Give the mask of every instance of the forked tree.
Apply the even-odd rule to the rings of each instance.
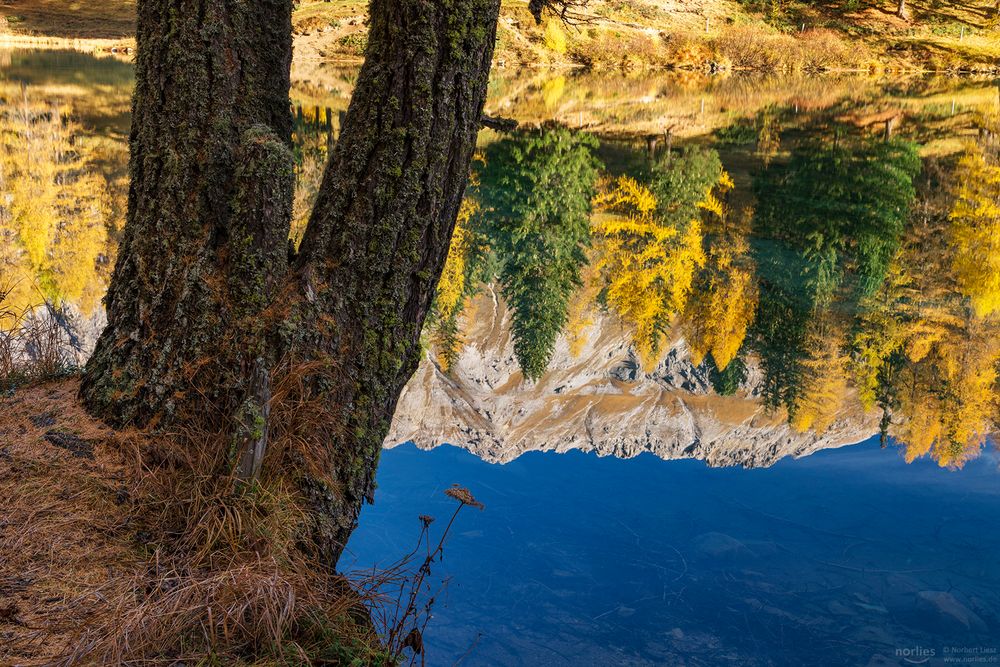
[[[307,464],[282,462],[303,493],[310,547],[331,566],[337,561],[365,499],[371,499],[379,453],[401,391],[420,361],[420,332],[444,264],[481,123],[501,0],[371,0],[367,57],[300,248],[291,250],[288,243],[294,180],[289,102],[292,0],[139,0],[135,91],[130,146],[130,186],[127,222],[106,301],[108,324],[85,371],[80,394],[91,412],[113,425],[168,429],[211,415],[226,436],[197,446],[219,448],[217,473],[253,480],[267,456],[271,378],[298,371],[311,405],[322,405],[307,431],[295,434],[318,456]],[[536,17],[548,3],[560,14],[579,0],[531,1]]]

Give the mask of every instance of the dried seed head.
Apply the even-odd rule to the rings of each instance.
[[[484,504],[476,500],[469,490],[456,484],[455,484],[444,492],[447,496],[465,505],[469,505],[477,508],[481,510],[485,508]]]

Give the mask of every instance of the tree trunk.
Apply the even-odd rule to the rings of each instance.
[[[902,18],[906,18],[907,11],[906,8],[906,0],[899,0],[897,10],[897,15]]]
[[[288,93],[291,50],[291,0],[262,0],[250,3],[144,0],[138,3],[136,80],[130,146],[130,186],[127,221],[106,303],[109,323],[87,367],[81,392],[92,411],[111,423],[143,426],[173,417],[197,383],[199,370],[216,363],[230,366],[231,339],[245,334],[234,330],[234,323],[269,301],[286,266],[293,181]]]
[[[304,465],[294,457],[282,461],[303,492],[311,531],[307,546],[335,565],[365,499],[370,500],[379,453],[401,390],[420,361],[420,332],[444,263],[466,182],[485,100],[500,0],[372,0],[367,58],[298,255],[287,250],[293,182],[290,140],[289,82],[291,0],[258,0],[242,3],[195,0],[140,0],[136,89],[131,144],[131,184],[128,221],[107,300],[109,323],[85,372],[81,395],[92,412],[116,425],[167,426],[210,414],[231,422],[225,464],[244,478],[260,469],[268,432],[281,432],[281,409],[269,412],[272,377],[299,372],[309,399],[323,407],[297,439],[307,442],[313,459]]]

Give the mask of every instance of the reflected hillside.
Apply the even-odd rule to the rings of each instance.
[[[662,143],[665,132],[677,137],[691,137],[710,133],[776,107],[789,109],[795,115],[841,107],[859,112],[858,121],[873,122],[876,114],[889,111],[923,115],[949,109],[954,101],[957,110],[995,105],[997,100],[996,82],[990,78],[898,75],[881,77],[841,73],[814,74],[736,73],[707,74],[700,70],[661,71],[626,74],[577,71],[495,71],[490,85],[487,109],[491,114],[515,118],[524,124],[537,125],[551,121],[604,136],[637,137],[656,136]],[[335,113],[347,109],[357,72],[356,68],[347,68],[307,60],[293,64],[292,102],[303,107],[307,116],[317,107],[330,107]]]
[[[412,439],[425,446],[454,441],[491,460],[509,460],[528,450],[580,448],[626,457],[649,450],[665,458],[696,457],[717,465],[757,466],[882,434],[884,445],[898,444],[908,461],[924,455],[952,468],[979,454],[997,420],[1000,335],[1000,178],[996,82],[970,79],[925,79],[891,83],[844,77],[759,78],[664,74],[650,77],[553,76],[549,74],[494,80],[488,109],[523,121],[522,131],[502,136],[486,130],[425,336],[427,360],[404,393],[389,444]],[[113,265],[127,198],[127,136],[132,72],[128,63],[62,52],[9,52],[0,58],[0,281],[12,289],[5,306],[18,312],[47,302],[85,353],[103,322],[100,302]],[[300,235],[354,82],[352,71],[297,68],[292,104],[298,180],[292,241]]]
[[[997,226],[1000,198],[995,117],[969,113],[904,121],[890,115],[877,125],[853,123],[843,107],[782,129],[786,109],[716,132],[716,139],[652,155],[623,149],[613,152],[625,174],[593,173],[601,150],[582,135],[553,126],[499,139],[486,147],[441,293],[449,296],[429,325],[439,378],[428,372],[412,385],[414,422],[402,417],[397,439],[478,441],[490,456],[504,460],[522,449],[581,447],[617,454],[650,450],[663,456],[698,455],[706,431],[720,423],[715,405],[693,414],[683,392],[739,397],[754,406],[738,423],[745,427],[780,414],[792,433],[811,434],[806,441],[781,435],[788,448],[768,451],[773,457],[803,451],[832,429],[831,443],[862,439],[875,430],[902,447],[908,461],[927,454],[944,467],[959,467],[983,448],[997,416],[1000,351]],[[941,154],[907,137],[933,133],[945,119],[962,142],[959,153]],[[651,405],[685,417],[664,430],[677,440],[661,437]],[[497,363],[484,351],[484,337],[506,350]],[[483,309],[493,302],[492,326],[483,329]],[[744,454],[722,462],[756,463],[755,454]],[[713,429],[721,442],[729,442],[731,427]],[[589,208],[589,233],[581,233],[581,212]],[[597,352],[600,359],[576,366],[576,358]],[[576,414],[578,428],[558,432]],[[574,372],[592,379],[574,384]]]

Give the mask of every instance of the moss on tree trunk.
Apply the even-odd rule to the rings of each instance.
[[[337,561],[365,499],[371,499],[378,456],[400,392],[419,362],[421,329],[443,266],[465,186],[484,105],[500,0],[372,0],[366,61],[298,255],[290,257],[287,244],[293,187],[289,86],[291,1],[139,0],[138,51],[130,163],[131,177],[128,220],[107,299],[109,323],[85,372],[81,395],[92,411],[112,424],[161,427],[213,413],[240,424],[233,436],[248,447],[225,460],[242,470],[255,469],[245,456],[266,433],[268,387],[262,387],[261,376],[296,367],[309,369],[305,382],[311,399],[322,404],[321,418],[301,437],[322,453],[318,465],[291,467],[307,505],[311,534],[307,545],[332,565]]]

